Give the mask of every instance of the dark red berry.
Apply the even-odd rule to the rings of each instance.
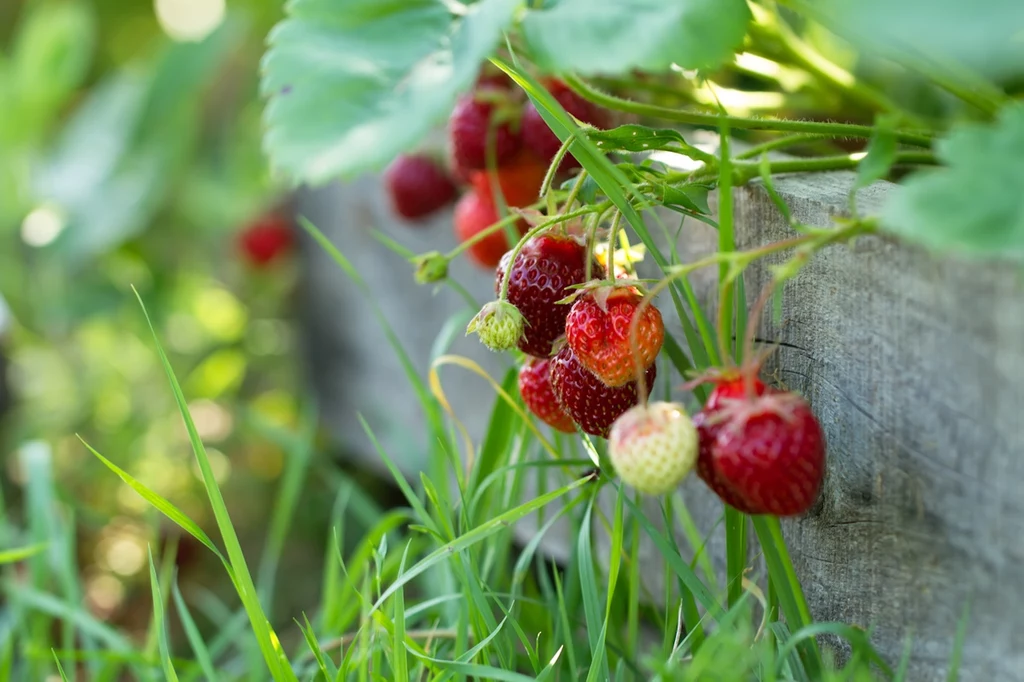
[[[567,433],[575,433],[575,424],[555,395],[551,383],[550,371],[551,359],[528,357],[519,372],[518,382],[521,396],[529,410],[545,423],[557,430]]]
[[[532,102],[527,102],[524,108],[522,119],[522,133],[523,143],[542,159],[549,162],[554,158],[562,144],[543,119]],[[571,116],[581,121],[602,129],[609,127],[611,120],[609,112],[582,98],[562,83],[556,82],[550,85],[550,91]],[[579,167],[579,161],[567,153],[558,169],[563,172]]]
[[[556,303],[574,292],[566,287],[585,282],[587,250],[582,240],[555,232],[548,232],[533,237],[524,244],[511,269],[507,300],[518,308],[524,317],[526,325],[518,347],[525,353],[544,358],[551,356],[553,343],[565,333],[565,322],[572,305]],[[502,283],[513,254],[510,250],[501,259],[496,271],[495,291],[500,294]],[[603,268],[594,260],[591,267],[591,276],[597,278],[603,277]]]
[[[486,169],[488,137],[492,119],[496,118],[509,119],[509,93],[505,89],[485,86],[459,98],[449,120],[449,134],[452,148],[453,160],[458,169],[459,176],[467,171]],[[500,165],[513,156],[520,146],[517,120],[496,120],[493,136],[496,163]]]
[[[385,172],[385,185],[393,208],[397,214],[411,221],[426,217],[442,208],[455,199],[457,192],[456,187],[443,167],[432,158],[421,155],[404,155],[397,158]]]
[[[246,260],[258,267],[266,267],[292,248],[295,240],[290,221],[283,215],[273,212],[262,217],[250,225],[239,234],[238,239],[239,247]]]
[[[500,218],[494,204],[473,190],[462,196],[456,204],[453,218],[455,235],[460,242],[465,242],[475,235],[498,222]],[[471,260],[482,267],[488,269],[495,267],[510,247],[504,230],[498,230],[469,246],[467,253]],[[524,222],[520,220],[516,224],[520,235],[524,232],[526,227]]]
[[[707,418],[716,425],[714,438],[710,441],[709,450],[711,466],[716,477],[750,509],[779,516],[791,516],[806,513],[814,503],[824,477],[825,461],[825,439],[820,425],[805,401],[796,394],[766,389],[762,395],[750,396],[744,390],[739,398],[721,397],[717,410],[707,413]]]
[[[555,394],[567,412],[581,429],[589,434],[607,438],[612,425],[618,417],[639,402],[636,381],[617,387],[608,387],[582,365],[566,345],[551,360],[551,381]],[[656,375],[656,367],[653,363],[645,372],[646,391],[651,391]]]

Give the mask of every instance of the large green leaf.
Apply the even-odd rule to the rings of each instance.
[[[528,12],[523,21],[522,28],[532,54],[539,65],[551,71],[574,71],[583,74],[619,74],[638,68],[655,71],[666,70],[673,62],[685,68],[713,68],[728,59],[742,42],[751,13],[743,0],[561,0],[551,8]]]
[[[1019,38],[1024,22],[1024,3],[1019,0],[899,0],[827,0],[817,8],[828,21],[829,26],[864,50],[874,51],[892,58],[919,61],[923,58],[938,66],[955,64],[991,77],[1000,78],[1024,74],[1024,42]]]
[[[1024,106],[1013,106],[1005,109],[994,125],[965,124],[958,127],[936,145],[937,156],[949,167],[920,172],[907,180],[904,187],[894,193],[884,209],[883,224],[889,232],[934,250],[983,257],[1024,258],[1024,162]]]
[[[297,0],[290,7],[290,16],[270,33],[270,48],[264,61],[263,93],[270,98],[266,112],[267,124],[266,147],[275,165],[300,179],[313,183],[381,168],[401,152],[412,147],[449,114],[457,94],[468,89],[478,73],[482,61],[492,53],[522,0],[483,0],[466,8],[439,0]],[[459,16],[453,15],[453,7],[465,10]]]

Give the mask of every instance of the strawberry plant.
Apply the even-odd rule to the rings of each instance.
[[[594,489],[616,488],[615,519],[600,519],[614,540],[607,572],[582,571],[579,588],[608,607],[584,600],[589,647],[536,649],[522,638],[532,664],[458,645],[447,649],[453,671],[517,675],[611,678],[612,668],[638,676],[635,591],[625,625],[613,613],[620,569],[636,562],[637,536],[624,546],[623,523],[650,536],[679,581],[682,642],[677,638],[646,671],[658,678],[700,679],[716,638],[744,632],[746,620],[735,612],[755,590],[746,583],[748,514],[767,563],[769,637],[746,640],[757,664],[733,661],[738,672],[717,679],[833,679],[836,668],[811,635],[789,639],[792,632],[818,633],[787,552],[778,517],[808,514],[820,494],[829,448],[812,404],[763,375],[751,341],[765,308],[819,251],[845,246],[865,234],[885,234],[939,252],[1020,260],[1024,247],[1024,206],[1013,186],[1023,178],[1024,109],[1019,102],[1024,48],[1008,36],[1024,24],[1020,3],[991,0],[969,9],[955,3],[774,0],[482,0],[464,3],[297,0],[272,38],[265,62],[266,150],[280,172],[310,184],[374,171],[420,144],[430,130],[447,123],[455,176],[484,175],[454,214],[462,244],[446,254],[433,252],[413,258],[419,282],[446,282],[448,262],[464,253],[496,270],[496,300],[483,305],[468,327],[492,350],[509,352],[518,361],[518,395],[538,421],[558,432],[552,443],[519,406],[514,384],[490,378],[500,400],[480,457],[465,443],[465,471],[451,472],[471,497],[482,480],[518,463],[504,446],[540,442],[544,465],[558,466],[581,449],[601,468],[596,486],[574,491],[566,509],[582,500],[581,529],[595,522]],[[666,520],[671,519],[671,496],[691,469],[723,501],[727,563],[724,602],[701,583],[672,542],[656,531],[632,499],[635,492],[661,496]],[[848,213],[828,225],[800,225],[773,187],[780,174],[855,171]],[[794,230],[786,240],[737,251],[733,189],[759,183]],[[684,242],[688,221],[700,221],[717,229],[718,249],[710,255],[685,263],[652,226],[671,213],[679,217]],[[504,168],[525,152],[547,165],[542,181],[520,194],[500,178]],[[868,215],[858,209],[858,191],[882,178],[901,182],[880,211]],[[782,257],[758,302],[748,309],[748,266],[768,256]],[[700,268],[718,268],[718,287],[712,309],[705,309],[689,278]],[[658,374],[687,385],[689,406],[652,399]],[[434,398],[448,408],[437,370],[447,363],[483,372],[466,359],[444,356],[431,374]],[[872,652],[853,675],[893,677],[893,670]],[[303,41],[314,34],[339,59],[329,64]],[[765,664],[764,640],[794,658]],[[496,598],[508,618],[526,613]],[[625,636],[625,649],[613,653],[606,645]],[[363,62],[379,66],[379,76],[366,76]],[[581,530],[580,551],[589,547],[589,530]],[[427,497],[442,483],[424,480]],[[709,208],[710,191],[717,191],[717,211]],[[355,93],[361,106],[340,105]],[[675,313],[666,323],[658,306]]]
[[[0,287],[13,311],[11,378],[33,410],[17,408],[19,448],[9,464],[19,492],[0,521],[0,679],[337,680],[755,680],[767,682],[907,681],[920,651],[872,636],[871,623],[821,622],[805,586],[790,546],[842,486],[843,436],[817,402],[783,385],[754,340],[775,333],[761,323],[785,297],[806,293],[806,268],[870,235],[961,259],[1024,259],[1024,3],[1005,0],[292,0],[262,46],[273,12],[265,0],[240,0],[204,38],[167,41],[124,66],[125,43],[160,16],[192,13],[173,0],[139,4],[16,0],[0,10],[0,239]],[[276,303],[308,251],[293,248],[306,236],[335,260],[350,282],[340,298],[366,297],[409,384],[380,386],[389,400],[416,400],[427,427],[420,435],[401,423],[409,448],[424,451],[422,470],[404,470],[361,416],[367,444],[391,478],[340,468],[316,437],[317,416],[293,387],[252,372],[244,350],[286,370]],[[379,172],[383,203],[419,245],[444,221],[458,243],[417,253],[388,240],[410,265],[387,283],[452,288],[467,305],[439,326],[425,377],[383,302],[343,232],[334,242],[303,216],[285,216],[278,197],[289,183],[315,186]],[[848,210],[820,224],[804,224],[776,189],[780,175],[849,172]],[[791,233],[771,241],[737,216],[736,189],[748,185],[769,199]],[[466,425],[450,394],[468,378],[494,399],[486,426]],[[280,477],[276,495],[226,488],[226,473],[256,463]],[[136,624],[113,623],[99,596],[135,591],[149,581]],[[498,375],[450,349],[465,329],[506,365]],[[316,561],[286,552],[286,540],[312,517],[323,525]],[[223,584],[187,583],[177,571],[189,550],[206,557]],[[944,656],[956,680],[969,620],[963,618],[949,651],[923,651],[931,679]],[[134,529],[78,553],[81,528],[99,518]],[[246,304],[195,268],[198,261],[256,290]],[[260,434],[240,456],[225,455],[236,420]],[[277,599],[284,586],[317,592],[305,611]],[[477,290],[458,281],[461,258],[490,275]],[[713,252],[692,257],[697,226],[716,237]],[[107,474],[102,484],[76,482],[83,460]],[[863,198],[880,179],[896,183],[878,207]],[[259,561],[251,556],[253,530],[239,520],[258,507]],[[0,413],[6,409],[6,358],[0,354]],[[714,507],[710,525],[693,515],[702,499]],[[329,516],[315,498],[325,491],[335,498]],[[100,385],[86,402],[78,385]],[[109,300],[128,294],[130,312]],[[116,27],[109,14],[133,13]],[[363,333],[369,321],[344,318]]]

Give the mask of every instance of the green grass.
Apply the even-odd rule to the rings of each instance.
[[[90,680],[431,680],[712,680],[817,681],[905,679],[910,652],[892,671],[873,649],[868,632],[844,623],[813,623],[776,519],[754,518],[756,546],[729,523],[747,523],[742,515],[700,529],[678,495],[668,498],[655,514],[606,473],[591,474],[592,459],[603,457],[603,445],[549,434],[528,421],[515,389],[515,371],[489,381],[495,395],[486,435],[465,469],[470,452],[446,410],[442,385],[455,375],[414,376],[398,337],[389,335],[429,419],[422,446],[432,460],[418,479],[404,474],[364,420],[366,441],[390,471],[404,503],[388,510],[371,498],[317,448],[315,411],[308,409],[293,432],[254,421],[251,430],[286,450],[288,459],[273,500],[266,501],[271,517],[259,560],[246,555],[175,374],[154,333],[153,342],[188,434],[216,527],[215,535],[118,464],[125,454],[89,451],[156,511],[198,542],[218,561],[235,594],[229,601],[197,590],[182,594],[174,569],[174,543],[148,555],[153,620],[147,637],[139,642],[102,621],[81,606],[82,588],[72,558],[73,508],[56,493],[45,451],[37,451],[25,464],[34,473],[24,505],[31,525],[12,548],[0,551],[4,590],[13,624],[0,649],[6,679],[76,679],[76,670]],[[270,603],[285,577],[278,569],[309,478],[314,474],[336,495],[322,562],[309,572],[319,574],[320,600],[295,613],[272,613]],[[839,667],[813,643],[821,634],[845,638],[853,654]],[[726,570],[718,576],[705,548],[714,532],[730,539]],[[639,552],[644,545],[666,569],[666,591],[655,595],[648,581],[653,564]],[[557,529],[566,537],[567,562],[556,566],[542,547]],[[758,553],[763,555],[771,583],[745,571]],[[435,369],[451,361],[444,338],[437,345]],[[516,536],[516,525],[530,519],[538,525],[533,535]],[[9,569],[20,562],[29,567],[25,577],[16,579]],[[960,659],[960,647],[950,656],[954,680]],[[333,245],[328,249],[344,266],[347,262]]]

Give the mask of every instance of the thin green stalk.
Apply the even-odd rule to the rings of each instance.
[[[541,223],[526,233],[515,246],[509,261],[514,262],[524,246],[531,238],[548,228],[572,218],[595,212],[595,207],[585,207],[578,210],[555,216]],[[499,300],[503,301],[507,300],[512,268],[508,268],[504,275]],[[565,205],[568,206],[578,192],[586,171],[582,171]]]
[[[727,122],[731,128],[754,130],[770,130],[788,132],[813,133],[828,137],[852,137],[870,139],[874,133],[874,127],[864,125],[778,119],[766,119],[697,113],[631,101],[602,92],[573,75],[565,75],[565,82],[575,91],[586,99],[606,108],[648,117],[657,118],[693,126],[717,127],[723,122]],[[895,134],[898,141],[905,144],[927,148],[932,144],[931,138],[924,134],[902,131]]]
[[[828,139],[828,136],[812,133],[797,133],[780,137],[754,146],[738,154],[733,158],[737,160],[755,159],[760,157],[764,153],[819,140]]]
[[[842,154],[815,158],[777,160],[769,163],[768,169],[771,174],[833,171],[855,169],[865,158],[859,155]],[[720,175],[715,171],[693,173],[675,172],[666,174],[665,180],[670,183],[702,184],[714,181]],[[761,163],[744,162],[734,164],[732,179],[733,185],[742,185],[747,183],[761,175]],[[896,154],[894,164],[919,165],[934,165],[938,163],[932,152],[921,152],[903,151]]]

